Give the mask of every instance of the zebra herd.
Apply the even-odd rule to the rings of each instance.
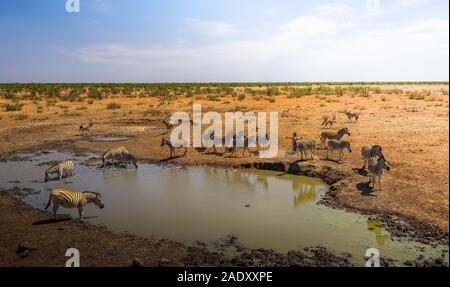
[[[364,162],[364,166],[360,169],[365,170],[366,164],[369,171],[369,187],[372,183],[371,189],[375,190],[377,182],[380,190],[382,190],[381,181],[383,170],[390,171],[390,166],[383,155],[381,146],[377,145],[371,146],[364,146],[361,151]],[[336,132],[328,131],[323,131],[320,136],[320,146],[327,149],[326,160],[333,156],[333,152],[337,150],[339,154],[339,161],[342,161],[344,156],[344,151],[347,150],[350,154],[352,151],[352,144],[348,141],[342,140],[345,135],[352,136],[348,128],[344,127]],[[309,152],[311,161],[313,160],[316,152],[316,141],[313,139],[302,139],[298,137],[296,132],[294,132],[292,138],[292,146],[293,152],[300,155],[301,160],[308,159],[307,152]],[[336,121],[335,113],[332,116],[324,117],[322,125],[334,124]],[[359,113],[355,113],[347,110],[344,112],[347,116],[349,121],[353,118],[357,121],[359,117]]]
[[[101,200],[101,195],[94,192],[76,192],[60,189],[56,189],[51,192],[46,210],[53,201],[53,213],[56,219],[56,212],[60,206],[68,208],[78,208],[80,219],[83,220],[83,208],[86,204],[93,203],[102,209],[104,206]],[[383,170],[389,171],[390,167],[383,154],[381,146],[375,145],[373,146],[364,146],[361,151],[362,156],[364,160],[363,170],[367,167],[369,171],[369,187],[371,183],[374,190],[378,182],[379,189],[382,190],[381,181]],[[333,152],[337,150],[339,153],[339,160],[343,159],[345,150],[352,153],[352,144],[348,141],[342,140],[344,136],[351,136],[349,129],[345,126],[336,132],[324,131],[320,134],[320,146],[327,149],[326,160],[333,156]],[[130,165],[137,168],[137,158],[124,147],[120,146],[106,151],[102,154],[102,167],[111,165],[114,166],[118,165],[126,167]],[[300,156],[301,160],[308,159],[314,160],[316,152],[316,140],[299,138],[294,131],[292,138],[292,146],[293,152]],[[74,162],[71,160],[64,160],[52,166],[45,171],[45,182],[49,181],[52,175],[56,173],[60,181],[65,176],[67,177],[72,176],[74,169]],[[246,150],[250,154],[250,143],[255,142],[258,151],[266,147],[269,140],[268,134],[262,137],[251,138],[245,135],[238,135],[243,136],[244,142],[242,156],[245,157]],[[183,157],[186,157],[188,150],[185,143],[181,139],[179,143],[173,144],[169,137],[163,137],[161,141],[161,147],[167,145],[170,150],[170,158],[175,158],[175,149],[184,149]],[[237,145],[237,136],[233,133],[232,137],[233,143],[232,147],[225,147],[225,153],[229,152],[236,157]],[[212,147],[216,153],[216,148],[215,144],[218,142],[224,144],[225,137],[217,139],[212,132],[209,137],[214,143]],[[336,118],[334,114],[329,118],[324,118],[323,125],[336,122]],[[354,118],[358,121],[358,113],[345,112],[349,119]],[[168,122],[164,122],[168,129],[173,127]],[[92,121],[86,128],[92,127]],[[85,129],[81,123],[80,130]]]

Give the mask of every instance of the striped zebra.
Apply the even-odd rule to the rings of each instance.
[[[83,211],[85,204],[93,203],[100,208],[104,208],[104,205],[101,200],[101,196],[99,193],[86,191],[84,192],[74,192],[62,189],[56,189],[51,192],[47,205],[46,204],[45,210],[47,210],[53,201],[53,207],[52,209],[55,220],[56,218],[56,213],[60,205],[66,208],[78,208],[80,220],[82,221],[84,220]]]
[[[326,141],[329,140],[334,140],[341,141],[341,140],[345,134],[346,135],[350,136],[351,134],[348,129],[349,128],[344,127],[337,132],[327,131],[322,132],[320,140],[321,140],[321,146],[324,147],[325,147]]]
[[[344,149],[347,149],[351,154],[352,150],[352,147],[350,142],[344,141],[339,141],[334,139],[330,139],[328,142],[327,149],[327,154],[326,159],[329,159],[330,152],[332,157],[333,153],[333,151],[336,150],[340,151],[339,152],[339,160],[342,160],[343,158],[344,153]]]
[[[365,170],[366,166],[367,165],[370,158],[376,156],[380,157],[384,157],[381,146],[377,145],[375,145],[371,147],[369,146],[364,146],[361,151],[362,156],[364,160],[364,164],[362,168],[360,169]]]
[[[377,180],[379,185],[380,191],[382,190],[381,181],[382,174],[384,169],[388,171],[390,170],[390,166],[386,161],[384,157],[385,156],[377,157],[379,156],[374,156],[369,159],[368,170],[369,168],[369,187],[371,182],[372,184],[373,182],[372,189],[375,189],[376,184]]]
[[[269,133],[265,133],[265,135],[263,136],[258,135],[257,148],[258,154],[261,150],[265,150],[269,148],[270,144],[270,138],[268,134]]]
[[[115,165],[116,161],[120,163],[122,156],[123,153],[128,152],[123,146],[121,146],[119,147],[113,148],[106,151],[104,153],[102,156],[102,163],[104,167],[107,163],[112,163],[112,165]]]
[[[188,141],[185,139],[179,140],[174,146],[172,143],[170,139],[166,137],[162,139],[161,143],[161,147],[164,147],[162,146],[166,145],[169,147],[170,151],[170,157],[172,160],[175,156],[175,150],[178,149],[184,148],[184,152],[183,157],[186,157],[187,155],[187,149]]]
[[[348,122],[350,122],[352,118],[354,118],[356,122],[357,120],[358,122],[359,114],[360,113],[348,111],[343,112],[345,113],[348,118]]]
[[[324,116],[322,117],[323,121],[321,125],[326,127],[329,126],[331,127],[334,123],[335,125],[337,118],[336,120],[336,115],[334,114],[330,116]]]
[[[120,162],[123,163],[126,168],[128,164],[132,164],[135,168],[138,168],[137,161],[135,157],[130,152],[126,151],[124,151],[120,156]]]
[[[309,151],[311,159],[312,160],[314,160],[315,153],[316,147],[316,141],[312,139],[297,139],[295,142],[295,150],[297,154],[300,153],[301,155],[301,159],[302,161],[305,157],[307,160],[307,151]]]
[[[73,172],[74,168],[74,164],[72,160],[65,160],[47,169],[45,173],[45,182],[48,182],[52,174],[57,173],[58,173],[59,179],[60,181],[64,175],[71,176]]]
[[[170,131],[173,127],[174,126],[172,122],[171,124],[171,122],[167,120],[164,120],[162,121],[168,131]]]

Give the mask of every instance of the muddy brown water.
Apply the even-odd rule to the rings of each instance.
[[[269,248],[282,252],[316,246],[326,246],[337,254],[348,253],[352,255],[351,262],[363,266],[365,250],[373,247],[380,250],[381,255],[401,262],[416,258],[420,255],[438,257],[445,253],[445,261],[448,265],[448,246],[433,247],[406,239],[393,239],[382,227],[382,222],[373,221],[367,216],[334,209],[316,204],[329,188],[322,180],[268,171],[244,171],[205,167],[167,167],[141,163],[138,169],[100,168],[94,155],[75,158],[72,154],[51,152],[37,155],[20,155],[25,161],[10,161],[0,163],[0,188],[27,187],[41,192],[27,196],[23,199],[35,208],[43,209],[48,201],[49,191],[56,188],[63,188],[75,191],[96,191],[102,194],[105,208],[101,210],[93,205],[87,206],[85,212],[88,222],[105,224],[110,230],[145,236],[156,235],[191,244],[198,240],[210,244],[232,233],[238,236],[240,242],[250,248]],[[74,175],[61,181],[44,182],[44,172],[52,162],[71,158],[77,163]],[[69,214],[76,219],[77,211],[60,208],[58,214]]]

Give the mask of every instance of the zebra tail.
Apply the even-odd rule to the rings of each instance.
[[[52,193],[50,193],[49,199],[47,204],[45,208],[46,211],[49,207],[51,203],[52,195]]]

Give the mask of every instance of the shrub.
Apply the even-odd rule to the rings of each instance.
[[[21,111],[23,106],[24,105],[17,102],[14,103],[12,103],[4,104],[3,107],[6,112],[8,112]]]
[[[17,120],[24,120],[28,118],[29,117],[25,114],[18,114],[14,116],[14,119]]]
[[[246,95],[245,94],[241,94],[238,96],[238,100],[241,101],[243,101],[246,97]]]
[[[119,109],[121,108],[120,104],[116,103],[112,102],[114,103],[110,103],[107,105],[107,109],[116,110],[114,109]]]

